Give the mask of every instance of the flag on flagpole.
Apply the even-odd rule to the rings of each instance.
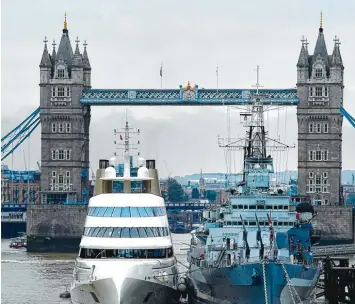
[[[123,140],[123,137],[120,133],[120,140]]]
[[[160,73],[160,77],[162,77],[163,70],[162,69],[162,64],[161,62]]]

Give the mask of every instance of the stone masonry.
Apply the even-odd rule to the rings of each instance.
[[[343,72],[344,68],[341,57],[338,38],[334,39],[334,47],[332,55],[328,55],[322,25],[321,25],[313,55],[308,55],[308,44],[306,40],[302,39],[302,46],[297,66],[297,90],[299,101],[297,108],[298,132],[298,176],[299,194],[309,196],[312,202],[317,202],[321,205],[341,205],[340,194],[342,161],[341,157],[342,151],[342,125],[343,119],[339,109],[343,104]]]
[[[75,52],[73,53],[65,20],[63,31],[58,50],[54,49],[56,45],[53,41],[53,50],[51,56],[48,51],[46,38],[40,66],[40,103],[41,137],[41,204],[61,203],[67,201],[83,201],[83,192],[88,191],[89,181],[88,173],[89,165],[89,139],[90,107],[79,104],[83,90],[91,87],[91,70],[85,43],[83,55],[79,50],[79,42],[77,38]]]

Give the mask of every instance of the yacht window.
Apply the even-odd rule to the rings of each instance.
[[[92,209],[94,209],[92,214],[93,216],[97,216],[98,212],[99,212],[100,208],[96,207],[94,208]]]
[[[282,211],[283,207],[282,204],[281,206],[280,204],[278,207],[279,211],[281,209]]]
[[[278,226],[278,222],[276,221],[274,221],[273,224],[273,226],[276,226],[274,227]]]
[[[83,235],[85,236],[89,234],[90,228],[87,227],[85,228],[84,229]]]
[[[158,236],[164,236],[164,234],[163,227],[159,227],[157,228]]]
[[[122,217],[130,217],[130,209],[129,207],[126,207],[122,208],[121,218]]]
[[[113,217],[120,217],[121,215],[121,209],[123,208],[119,207],[115,207],[117,208],[114,208],[114,210],[112,214]]]
[[[229,221],[228,220],[227,225],[231,225],[231,222]]]
[[[238,226],[242,226],[242,222],[240,221],[238,221]]]
[[[238,205],[238,209],[243,209],[243,205]]]
[[[153,216],[153,212],[152,208],[146,207],[145,209],[149,217],[153,217],[154,215]]]
[[[154,237],[154,235],[152,229],[149,227],[147,227],[146,230],[148,237]]]
[[[104,233],[103,237],[112,237],[112,236],[114,229],[115,228],[110,227],[108,229],[107,227],[105,234]]]
[[[133,238],[139,238],[138,229],[135,227],[134,227],[130,229],[130,237]]]
[[[283,222],[279,221],[281,222],[278,222],[278,226],[283,226]]]
[[[238,206],[237,205],[233,205],[232,208],[234,209],[238,209]]]
[[[103,216],[106,210],[106,208],[99,208],[99,213],[98,211],[97,216]]]
[[[249,209],[256,209],[256,205],[251,205],[250,204]]]
[[[256,226],[256,222],[254,221],[250,221],[249,224],[251,226]]]
[[[112,215],[112,213],[114,209],[115,208],[109,207],[106,209],[106,211],[104,215],[106,217],[111,217]]]
[[[101,229],[100,227],[99,233],[98,231],[97,237],[103,237],[103,236],[105,233],[107,228],[103,227]]]
[[[153,216],[158,216],[158,210],[156,209],[159,209],[154,207],[152,208],[153,214]]]
[[[138,211],[141,217],[147,217],[148,215],[144,207],[138,207]]]
[[[91,235],[89,236],[96,237],[100,229],[98,226],[96,229],[95,227],[94,231],[93,229]]]
[[[286,205],[285,204],[283,208],[285,209],[283,210],[288,210],[288,206]]]
[[[259,210],[264,209],[265,206],[263,205],[258,205],[257,208]]]
[[[248,205],[244,205],[243,208],[244,209],[248,209]]]
[[[129,228],[122,228],[121,234],[121,238],[128,238],[130,237]]]
[[[121,236],[121,227],[116,227],[118,228],[114,228],[112,235],[112,237],[116,238],[120,238]]]
[[[232,222],[233,227],[234,226],[238,225],[238,223],[236,222]]]
[[[269,210],[272,209],[272,205],[267,205],[266,208],[267,209]]]
[[[148,237],[147,233],[145,228],[140,227],[139,229],[138,227],[139,235],[141,238],[145,238]]]
[[[289,226],[294,226],[294,223],[293,222],[289,222]]]
[[[131,207],[130,209],[131,215],[131,217],[140,217],[138,210],[139,209],[135,207]]]

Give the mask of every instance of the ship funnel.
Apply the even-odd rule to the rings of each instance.
[[[104,159],[100,159],[99,162],[99,167],[96,172],[96,179],[95,184],[94,195],[102,194],[103,192],[103,180],[100,179],[105,176],[105,169],[109,167],[109,160]]]
[[[161,196],[160,184],[159,181],[158,172],[156,168],[155,167],[155,160],[146,160],[146,166],[149,172],[149,177],[153,178],[154,179],[150,181],[150,190],[149,192],[158,196]]]

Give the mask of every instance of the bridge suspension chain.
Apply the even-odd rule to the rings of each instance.
[[[265,304],[268,304],[268,296],[267,291],[266,276],[265,261],[264,259],[262,262],[263,277],[264,285],[264,292],[265,300]]]
[[[303,304],[303,303],[300,297],[291,281],[287,271],[283,263],[281,263],[281,265],[285,273],[285,275],[287,282],[288,287],[290,291],[291,296],[293,304],[296,304],[296,302],[294,298],[293,291],[296,296],[298,301],[298,304]]]

